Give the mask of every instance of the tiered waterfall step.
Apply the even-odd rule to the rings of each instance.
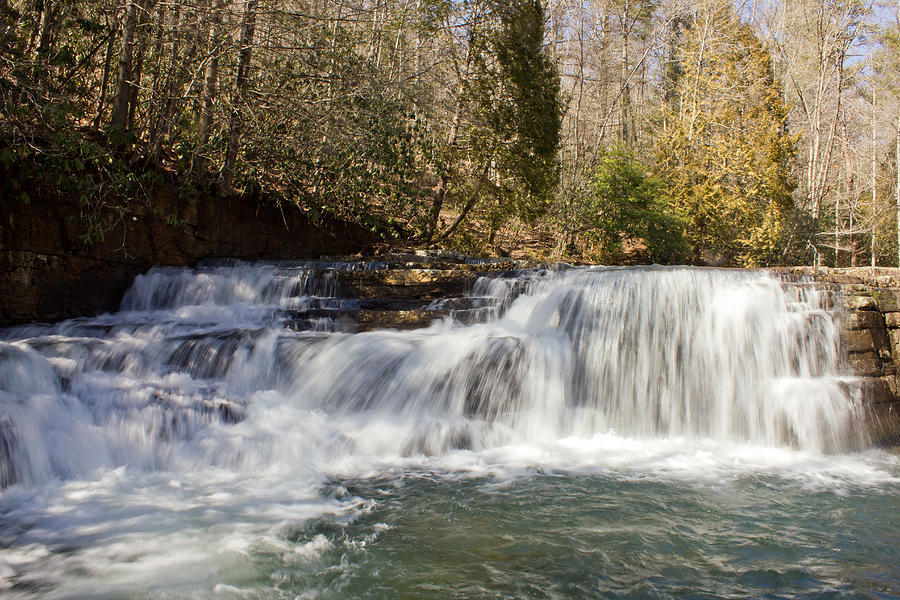
[[[792,278],[801,277],[814,285],[828,286],[839,291],[845,314],[842,324],[841,342],[846,353],[852,373],[859,377],[869,413],[869,429],[872,442],[884,446],[900,446],[900,322],[900,269],[861,267],[836,268],[792,267],[778,270]]]
[[[450,318],[465,324],[485,321],[497,308],[488,299],[471,295],[477,282],[482,277],[514,277],[523,273],[538,273],[567,268],[564,264],[548,264],[502,259],[474,259],[453,253],[417,251],[391,254],[366,262],[353,262],[339,258],[309,265],[319,271],[313,278],[329,278],[342,298],[298,309],[284,311],[283,315],[292,329],[305,330],[330,326],[339,331],[358,332],[380,329],[406,330],[426,327],[437,320]]]

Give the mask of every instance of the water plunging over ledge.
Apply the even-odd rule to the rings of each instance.
[[[878,536],[900,534],[888,508],[900,498],[900,469],[894,456],[863,449],[861,398],[841,355],[838,312],[830,291],[758,272],[680,268],[629,268],[506,271],[479,278],[486,265],[460,265],[461,278],[427,269],[390,270],[390,263],[221,263],[190,269],[158,268],[137,279],[115,315],[9,329],[0,338],[0,556],[0,591],[23,597],[448,597],[582,597],[594,595],[689,595],[699,580],[710,595],[758,595],[776,584],[804,597],[833,588],[840,595],[899,589],[898,577],[875,575],[896,565],[895,543],[876,551]],[[841,553],[847,540],[822,539],[824,529],[873,548],[848,562]],[[857,496],[858,516],[839,509],[847,495]],[[797,531],[783,539],[786,518]]]

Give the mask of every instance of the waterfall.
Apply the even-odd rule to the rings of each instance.
[[[604,268],[508,272],[478,279],[463,298],[421,298],[394,303],[435,317],[431,326],[406,331],[387,329],[351,333],[349,324],[372,299],[358,297],[342,283],[346,273],[386,267],[359,263],[252,264],[235,262],[206,265],[197,269],[159,268],[137,278],[117,314],[6,330],[0,337],[0,487],[76,477],[98,468],[186,471],[210,465],[238,471],[319,463],[344,455],[437,455],[458,449],[479,450],[509,443],[556,440],[610,433],[631,438],[698,438],[826,452],[858,446],[860,406],[840,354],[839,315],[827,293],[812,286],[784,282],[768,272],[675,268]]]

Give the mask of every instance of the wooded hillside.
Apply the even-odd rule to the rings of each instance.
[[[897,265],[900,248],[900,8],[862,0],[769,0],[685,2],[674,0],[0,0],[0,193],[26,203],[48,190],[70,197],[80,208],[85,244],[103,236],[116,219],[127,219],[125,197],[153,204],[154,188],[164,184],[186,195],[257,197],[318,220],[338,218],[360,223],[390,241],[447,245],[466,251],[597,262],[646,261],[757,265],[792,263]]]

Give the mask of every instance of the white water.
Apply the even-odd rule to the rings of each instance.
[[[362,499],[321,493],[326,480],[404,470],[439,469],[504,478],[536,468],[588,472],[621,471],[707,482],[746,472],[775,473],[813,486],[878,485],[895,477],[867,458],[823,455],[860,446],[860,403],[840,363],[838,319],[816,289],[783,285],[767,273],[684,269],[585,270],[481,281],[472,293],[494,308],[490,321],[464,327],[448,319],[423,330],[336,334],[333,320],[320,317],[313,331],[293,331],[298,309],[353,309],[357,300],[342,297],[332,268],[320,273],[311,267],[237,264],[200,270],[160,269],[138,279],[117,315],[11,330],[0,346],[0,479],[8,487],[0,500],[0,586],[47,585],[60,597],[101,588],[108,591],[203,585],[227,570],[246,568],[240,557],[274,546],[299,560],[317,548],[290,544],[279,535],[284,528],[324,513],[350,520],[371,508]]]

